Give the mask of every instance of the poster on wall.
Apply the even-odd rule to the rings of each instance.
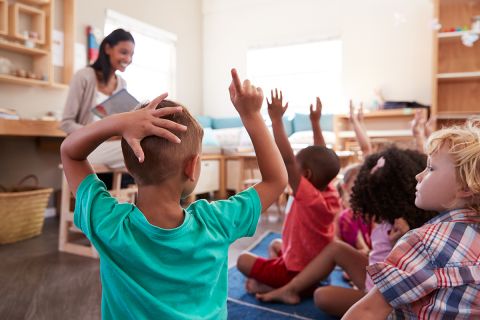
[[[87,29],[87,42],[88,52],[87,50],[88,63],[91,64],[97,59],[99,50],[99,45],[101,37],[101,33],[100,30],[92,26],[88,26]]]
[[[64,33],[61,31],[57,30],[53,30],[52,35],[52,61],[54,66],[64,67]]]

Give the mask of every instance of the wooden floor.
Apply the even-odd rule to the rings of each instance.
[[[58,252],[58,218],[53,218],[46,219],[42,235],[28,240],[8,245],[0,245],[0,319],[12,320],[21,319],[49,320],[64,319],[72,320],[81,319],[100,319],[101,287],[99,276],[99,260],[81,257],[65,253]],[[279,231],[282,224],[275,219],[261,219],[254,238],[244,238],[237,241],[231,246],[229,254],[229,265],[234,264],[239,253],[250,246],[256,239],[267,230]],[[275,211],[270,208],[271,216],[275,216]]]

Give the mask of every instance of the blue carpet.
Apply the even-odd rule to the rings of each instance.
[[[303,300],[300,304],[294,305],[288,305],[277,303],[264,303],[259,301],[252,295],[248,294],[245,290],[245,282],[246,278],[240,273],[236,267],[232,267],[229,271],[228,280],[228,319],[234,320],[238,319],[247,320],[265,319],[263,320],[276,319],[318,319],[323,320],[338,319],[327,314],[316,308],[311,298]],[[268,256],[268,245],[273,239],[280,238],[280,234],[271,232],[267,232],[263,237],[259,243],[249,252],[266,257]],[[345,287],[351,287],[342,277],[342,271],[336,268],[331,274],[329,278],[321,283],[328,286],[328,284]]]

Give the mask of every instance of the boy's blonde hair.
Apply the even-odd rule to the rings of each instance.
[[[431,134],[427,141],[425,149],[427,154],[431,155],[439,150],[445,145],[449,148],[448,152],[453,158],[456,170],[456,175],[459,182],[463,188],[470,190],[474,193],[474,202],[471,207],[477,211],[480,211],[480,204],[478,200],[480,197],[480,118],[474,118],[469,120],[462,126],[454,126],[442,129]]]
[[[183,132],[178,131],[172,132],[181,139],[181,143],[177,144],[156,136],[150,136],[145,138],[140,142],[145,155],[144,163],[140,163],[125,139],[122,139],[122,149],[126,167],[135,180],[138,185],[158,185],[184,168],[187,161],[197,154],[201,153],[201,143],[203,136],[203,128],[188,111],[185,107],[176,102],[168,100],[162,100],[155,109],[170,107],[174,107],[179,106],[183,107],[183,111],[163,117],[164,118],[186,126],[187,130]]]

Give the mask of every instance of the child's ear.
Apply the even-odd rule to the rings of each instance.
[[[201,155],[197,154],[193,156],[186,162],[186,164],[184,169],[184,173],[188,180],[192,181],[192,182],[196,180],[196,176],[195,173],[197,170],[197,166],[201,165],[200,164],[200,156]]]
[[[311,169],[304,169],[303,172],[303,176],[308,180],[310,180],[312,176],[312,172]]]
[[[474,196],[474,192],[467,187],[464,187],[457,191],[457,198],[465,199],[470,198]]]

